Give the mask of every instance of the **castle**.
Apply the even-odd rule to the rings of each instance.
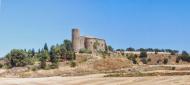
[[[86,36],[80,36],[80,30],[78,29],[72,29],[72,46],[74,51],[77,52],[78,52],[82,49],[87,49],[93,52],[96,51],[105,51],[107,47],[106,45],[106,41],[103,39],[98,38],[94,37]]]

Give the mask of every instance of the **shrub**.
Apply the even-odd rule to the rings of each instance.
[[[145,51],[141,51],[140,56],[140,58],[147,58],[147,52]]]
[[[55,69],[59,67],[59,64],[57,63],[52,63],[51,65],[51,69]]]
[[[47,65],[44,69],[45,70],[50,70],[51,69],[51,65]]]
[[[135,51],[135,49],[131,47],[130,47],[125,50],[127,51]]]
[[[98,53],[101,54],[102,58],[106,58],[107,54],[108,55],[110,54],[106,51],[103,51],[99,50]]]
[[[147,64],[147,59],[145,58],[141,58],[141,62],[144,64]]]
[[[166,57],[163,62],[165,64],[169,63],[168,62],[168,59]]]
[[[0,68],[4,67],[2,66],[4,65],[0,63]]]
[[[174,55],[177,54],[173,51],[169,53],[172,55]]]
[[[172,70],[175,70],[176,68],[177,67],[172,67]]]
[[[29,68],[29,69],[33,71],[36,71],[40,68],[37,66],[32,66],[27,68]]]
[[[43,70],[44,69],[46,68],[46,61],[43,60],[43,62],[41,59],[40,66]]]
[[[46,63],[49,57],[48,51],[44,50],[45,51],[41,51],[43,52],[38,55],[40,57],[39,61],[40,59],[40,67],[43,69],[47,68],[46,67]]]
[[[107,47],[109,51],[113,52],[114,50],[114,48],[113,47],[109,45],[108,47]]]
[[[27,53],[23,50],[13,49],[10,53],[6,55],[6,62],[7,66],[14,67],[22,67],[27,65],[31,65],[35,63],[34,62],[32,58],[30,57],[28,57]]]
[[[151,62],[151,59],[149,57],[147,61],[150,62]]]
[[[79,53],[86,53],[91,54],[93,52],[91,50],[83,48],[84,49],[80,49]]]
[[[133,64],[137,64],[137,60],[135,59],[132,60]]]
[[[70,63],[70,67],[76,67],[76,62],[72,61]]]
[[[185,51],[183,51],[181,56],[179,57],[184,61],[190,62],[190,58],[189,54]]]
[[[179,63],[181,59],[179,56],[176,58],[176,63]]]
[[[127,58],[132,61],[133,64],[137,64],[137,59],[136,61],[137,56],[135,55],[127,55]]]

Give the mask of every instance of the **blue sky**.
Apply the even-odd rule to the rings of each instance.
[[[34,49],[42,48],[46,41],[49,45],[53,45],[58,43],[62,43],[63,39],[71,39],[71,28],[77,27],[81,29],[81,35],[91,35],[106,39],[107,43],[111,45],[115,48],[125,48],[129,47],[140,48],[168,48],[180,50],[185,50],[190,51],[190,23],[190,4],[190,0],[2,0],[1,4],[0,13],[0,56],[4,55],[12,49],[14,48],[25,49],[36,48]]]

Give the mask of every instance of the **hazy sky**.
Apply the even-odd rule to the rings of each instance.
[[[71,39],[71,28],[77,27],[81,29],[81,35],[91,35],[106,39],[108,44],[112,45],[115,48],[125,48],[129,47],[140,48],[140,47],[147,48],[149,47],[154,48],[168,48],[180,50],[185,50],[190,51],[190,0],[2,0],[1,4],[0,13],[0,56],[4,55],[12,49],[15,48],[20,48],[24,49],[35,48],[35,49],[42,48],[45,42],[47,42],[49,46],[57,43],[61,43],[65,39]]]

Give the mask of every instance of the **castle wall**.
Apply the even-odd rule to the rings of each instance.
[[[85,37],[82,37],[81,35],[80,40],[80,49],[85,48]]]
[[[106,44],[105,40],[93,38],[86,38],[85,42],[86,40],[85,46],[86,48],[92,50],[92,51],[97,50],[105,51]],[[94,44],[97,42],[98,42],[97,49],[94,48]]]

